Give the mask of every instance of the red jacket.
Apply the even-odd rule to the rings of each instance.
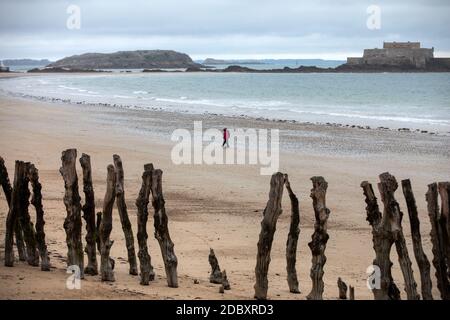
[[[223,138],[224,140],[228,140],[230,136],[230,134],[228,130],[223,130]]]

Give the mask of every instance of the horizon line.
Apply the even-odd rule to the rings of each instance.
[[[171,50],[186,54],[194,61],[203,60],[208,58],[222,60],[269,60],[267,59],[276,60],[315,60],[338,61],[346,61],[348,57],[362,57],[363,52],[333,53],[311,53],[307,54],[301,53],[286,53],[252,54],[190,54],[182,51],[170,49],[137,49],[140,50]],[[55,57],[1,57],[0,61],[7,60],[19,60],[24,59],[57,61],[61,59],[75,55],[78,55],[86,53],[103,53],[107,54],[122,51],[138,51],[136,50],[119,50],[117,51],[90,51],[82,53],[75,53],[70,55]],[[434,54],[435,58],[450,57],[450,52],[446,51],[435,51]]]

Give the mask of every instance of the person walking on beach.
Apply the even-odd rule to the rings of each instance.
[[[223,141],[224,139],[222,147],[228,147],[229,149],[229,145],[228,141],[230,136],[230,134],[227,128],[224,128],[223,131]]]

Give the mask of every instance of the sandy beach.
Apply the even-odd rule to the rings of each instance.
[[[170,156],[174,142],[170,141],[170,133],[177,128],[192,129],[194,121],[203,120],[203,128],[280,128],[280,171],[289,175],[292,188],[300,200],[301,229],[297,257],[297,265],[301,294],[289,294],[286,278],[285,246],[289,227],[290,204],[286,192],[283,199],[283,213],[279,220],[272,250],[269,274],[269,299],[305,299],[311,288],[309,273],[311,265],[311,253],[307,245],[312,235],[314,218],[310,193],[312,176],[321,175],[328,181],[327,204],[331,211],[328,229],[330,236],[326,251],[324,299],[338,298],[337,278],[341,277],[346,283],[355,287],[356,299],[372,299],[373,295],[366,285],[366,270],[374,258],[371,230],[366,220],[365,204],[360,184],[364,179],[376,184],[380,173],[388,171],[399,180],[410,178],[417,201],[425,252],[431,261],[430,227],[424,195],[430,182],[450,180],[450,136],[417,133],[269,121],[213,115],[197,115],[157,111],[147,111],[39,101],[0,95],[0,154],[5,160],[11,182],[13,178],[15,160],[31,161],[38,168],[43,189],[46,237],[53,269],[48,273],[19,261],[12,269],[4,266],[5,221],[8,209],[4,194],[0,191],[0,299],[253,299],[254,272],[260,223],[268,196],[270,176],[261,176],[257,165],[174,165]],[[135,201],[140,187],[143,165],[150,162],[163,171],[163,185],[170,230],[178,258],[179,288],[167,288],[160,248],[153,236],[153,209],[150,209],[148,246],[157,277],[149,286],[140,286],[138,276],[129,276],[124,237],[116,207],[113,212],[114,222],[111,237],[114,241],[111,256],[116,259],[115,283],[102,283],[98,276],[85,276],[81,290],[66,290],[66,247],[63,223],[66,213],[63,201],[64,183],[59,172],[61,152],[69,147],[91,155],[97,211],[101,210],[105,189],[107,165],[112,163],[112,154],[118,154],[122,157],[125,174],[125,195],[134,233],[137,229]],[[214,248],[222,269],[226,269],[232,289],[220,295],[218,286],[209,283],[208,248]],[[404,213],[403,226],[417,282],[420,288],[419,272],[413,255],[407,210],[400,188],[396,195]],[[394,278],[404,299],[403,280],[394,249],[392,255]],[[432,294],[438,299],[439,294],[434,281]],[[77,167],[79,178],[82,170]]]

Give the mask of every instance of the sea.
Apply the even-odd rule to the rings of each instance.
[[[75,104],[106,104],[112,108],[125,108],[146,110],[161,109],[166,111],[224,115],[315,123],[378,127],[394,129],[405,128],[422,131],[450,134],[450,73],[371,73],[363,74],[341,73],[268,74],[252,73],[186,73],[182,72],[144,73],[138,71],[126,72],[116,70],[109,73],[87,74],[57,74],[0,79],[0,92],[9,95],[52,100],[64,100]]]

